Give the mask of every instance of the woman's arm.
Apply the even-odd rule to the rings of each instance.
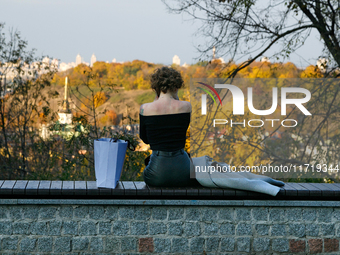
[[[140,114],[143,115],[144,113],[143,105],[141,105],[140,108]]]
[[[140,110],[140,127],[139,129],[140,133],[139,135],[142,140],[145,144],[148,144],[148,141],[146,133],[145,125],[143,117],[144,109],[143,110],[143,105],[141,105]]]
[[[192,110],[192,107],[190,102],[188,101],[181,101],[184,103],[183,107],[183,111],[186,112],[190,112],[191,114]]]

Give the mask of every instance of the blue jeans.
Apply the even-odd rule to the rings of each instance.
[[[189,157],[187,153],[182,149],[173,152],[157,151],[153,151],[151,155],[150,160],[148,164],[145,168],[143,173],[143,177],[146,184],[150,186],[167,187],[175,187],[194,186],[198,184],[195,178],[190,178],[190,166],[191,162]]]

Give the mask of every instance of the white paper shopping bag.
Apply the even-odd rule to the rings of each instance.
[[[94,157],[95,169],[96,181],[97,187],[110,188],[115,188],[120,178],[123,166],[127,148],[128,142],[123,140],[108,138],[101,138],[94,141]]]

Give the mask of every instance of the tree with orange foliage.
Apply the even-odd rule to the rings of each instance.
[[[94,107],[96,108],[102,105],[107,101],[107,97],[105,93],[102,91],[97,92],[94,96]]]
[[[113,110],[108,110],[106,113],[106,114],[109,118],[112,125],[116,125],[117,123],[117,117],[118,117],[115,111]]]

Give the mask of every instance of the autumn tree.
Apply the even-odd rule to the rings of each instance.
[[[100,91],[98,92],[94,95],[93,101],[94,99],[94,107],[96,108],[102,105],[107,101],[107,97],[105,93],[106,92]]]
[[[108,118],[109,118],[112,125],[116,125],[117,123],[117,113],[113,110],[109,110],[106,112],[106,116],[108,116]]]
[[[207,59],[212,49],[216,47],[219,56],[235,59],[242,57],[248,59],[232,68],[227,67],[222,72],[223,77],[229,78],[228,83],[239,74],[255,78],[266,78],[273,77],[282,78],[301,77],[305,78],[338,77],[340,72],[335,69],[340,67],[340,2],[333,0],[286,0],[270,1],[248,0],[244,1],[232,0],[162,0],[173,13],[186,13],[203,24],[198,33],[206,38],[207,43],[199,47],[202,59]],[[257,151],[261,151],[271,162],[280,163],[296,163],[300,164],[320,162],[325,159],[328,164],[340,162],[339,157],[330,151],[336,151],[340,144],[338,119],[340,114],[339,106],[336,102],[340,101],[339,94],[340,86],[332,81],[326,81],[305,80],[299,84],[307,87],[313,96],[306,106],[313,112],[313,117],[307,118],[301,115],[297,109],[291,109],[286,118],[294,116],[299,119],[301,124],[289,135],[281,136],[285,147],[282,152],[287,148],[297,153],[293,154],[277,153],[275,147],[280,146],[276,143],[271,146],[267,139],[261,139],[256,142],[248,139],[243,142]],[[330,72],[322,74],[317,68],[310,66],[300,74],[292,65],[286,65],[287,72],[282,72],[279,77],[278,72],[272,69],[273,65],[268,63],[261,66],[252,66],[259,57],[270,54],[272,59],[286,59],[293,52],[302,46],[313,31],[317,31],[324,46],[323,55],[329,60],[328,64]],[[273,134],[281,131],[273,130]],[[288,139],[287,137],[295,137],[296,139]],[[229,119],[232,114],[224,117]],[[278,87],[283,85],[278,83]],[[252,154],[247,154],[249,158]]]

